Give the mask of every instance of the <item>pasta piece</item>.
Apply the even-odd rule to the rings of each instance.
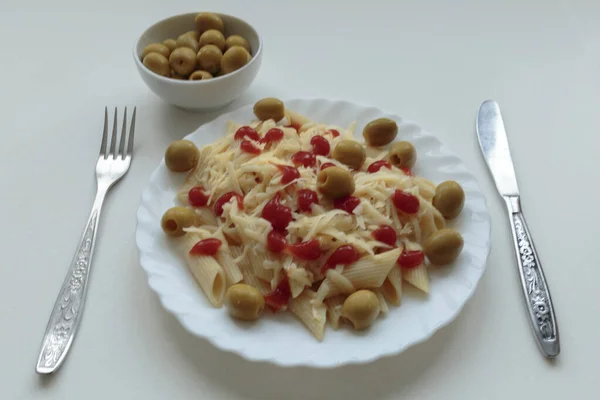
[[[216,259],[222,267],[226,277],[227,282],[227,286],[240,282],[243,278],[243,274],[232,256],[229,249],[220,249],[215,256]]]
[[[289,301],[288,306],[289,310],[310,330],[317,340],[322,341],[324,337],[324,332],[326,320],[326,309],[325,305],[317,303],[314,300],[316,296],[315,292],[309,289],[305,289],[298,297]]]
[[[308,272],[305,268],[298,268],[294,266],[286,270],[289,281],[291,292],[292,298],[296,298],[303,292],[304,288],[310,286],[312,283],[310,276]]]
[[[328,298],[323,302],[327,308],[327,318],[334,330],[339,329],[341,322],[341,317],[343,304],[346,298],[346,295],[339,295]]]
[[[421,241],[424,242],[433,234],[438,231],[438,229],[434,220],[433,207],[429,207],[423,214],[419,220],[419,226],[421,234]]]
[[[422,177],[414,177],[413,182],[418,188],[418,193],[426,202],[431,203],[435,195],[435,191],[436,187],[434,183],[427,179]]]
[[[400,268],[392,268],[388,274],[386,279],[382,285],[380,289],[382,293],[385,297],[387,301],[394,305],[398,306],[401,302],[402,292],[402,273]]]
[[[343,293],[352,293],[356,291],[352,283],[348,278],[344,276],[338,271],[334,269],[328,269],[326,275],[327,279],[333,284],[335,285],[337,289]]]
[[[201,207],[199,208],[195,208],[195,211],[198,216],[199,219],[203,226],[204,225],[217,226],[217,219],[212,209],[205,207]]]
[[[343,276],[349,279],[355,289],[372,288],[377,288],[381,286],[392,268],[395,266],[400,254],[400,249],[395,249],[373,256],[364,256],[358,261],[346,267],[342,273]],[[317,300],[321,301],[329,297],[342,293],[342,290],[327,278],[322,283],[317,292]]]
[[[208,299],[214,306],[221,307],[226,287],[226,278],[223,269],[213,256],[208,256],[190,255],[189,252],[194,245],[201,239],[197,234],[187,233],[183,238],[183,245],[186,261],[192,274],[204,292]]]
[[[375,289],[374,292],[377,296],[379,302],[380,310],[380,315],[387,315],[389,311],[389,306],[388,308],[387,302],[384,295],[382,294],[381,289]]]
[[[247,258],[242,257],[238,264],[243,276],[243,281],[247,284],[254,287],[260,291],[263,296],[271,293],[271,288],[270,284],[259,278],[252,273],[252,269],[249,262]],[[231,246],[230,250],[232,257],[237,258],[243,255],[243,249],[239,246]]]
[[[284,114],[287,119],[290,123],[291,124],[296,124],[303,125],[303,124],[312,122],[310,119],[294,111],[290,110],[286,108]]]
[[[404,280],[425,293],[429,293],[429,281],[426,264],[423,263],[418,266],[414,268],[402,270],[402,276]]]

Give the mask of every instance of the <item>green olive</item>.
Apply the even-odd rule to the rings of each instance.
[[[224,32],[224,25],[223,21],[219,15],[212,13],[203,12],[198,14],[195,18],[195,23],[196,29],[199,33],[203,33],[208,30],[215,29],[221,32]]]
[[[170,70],[169,63],[168,59],[164,56],[158,53],[150,53],[143,58],[143,64],[149,69],[153,72],[159,75],[166,76],[170,76]]]
[[[376,294],[369,290],[358,290],[346,298],[342,307],[341,315],[352,323],[356,330],[360,330],[368,328],[376,319],[380,311],[380,306],[378,298]]]
[[[165,153],[165,161],[166,165],[171,171],[178,172],[183,172],[191,170],[197,164],[199,156],[197,147],[194,143],[188,140],[177,140],[170,144]]]
[[[192,49],[195,53],[198,52],[199,48],[198,40],[193,38],[191,35],[187,35],[186,34],[179,36],[176,41],[176,44],[177,48],[187,47],[188,48]]]
[[[179,36],[188,36],[192,37],[195,41],[198,41],[200,36],[199,32],[198,32],[194,30],[191,30]]]
[[[424,244],[424,252],[431,264],[438,265],[446,265],[452,263],[458,256],[462,250],[464,243],[463,239],[460,233],[454,229],[444,228],[431,235]]]
[[[395,121],[387,118],[379,118],[368,123],[363,130],[363,136],[366,142],[370,146],[376,146],[374,147],[384,146],[392,142],[397,137],[398,127]]]
[[[201,48],[197,55],[197,63],[199,67],[203,70],[208,72],[214,75],[219,71],[223,56],[222,52],[217,46],[213,45],[206,45]]]
[[[274,98],[265,98],[256,102],[253,108],[254,113],[259,120],[264,121],[271,119],[277,122],[284,118],[284,110],[285,112],[284,104],[281,100]]]
[[[226,51],[223,56],[221,60],[221,69],[225,74],[230,73],[241,68],[248,63],[251,57],[247,50],[240,46],[233,46]]]
[[[175,237],[182,236],[186,233],[182,230],[185,228],[196,225],[200,225],[200,219],[193,209],[177,206],[178,207],[173,207],[167,210],[162,217],[161,222],[161,226],[163,230],[167,235]]]
[[[391,163],[395,166],[399,168],[412,168],[416,161],[416,151],[414,147],[411,143],[404,141],[400,141],[392,144],[389,150],[389,159]]]
[[[463,209],[465,198],[464,192],[460,184],[454,181],[446,181],[439,184],[436,188],[433,203],[434,207],[447,219],[451,219],[457,217]]]
[[[190,75],[189,80],[204,80],[213,78],[213,75],[206,71],[198,70],[196,71],[195,71]]]
[[[249,52],[251,51],[250,46],[247,40],[243,37],[239,35],[232,35],[228,37],[227,38],[225,42],[225,48],[226,50],[234,46],[239,46],[243,47]]]
[[[265,300],[261,293],[255,288],[247,284],[239,283],[229,287],[226,292],[224,302],[230,315],[235,318],[243,320],[255,320],[259,317],[265,306]]]
[[[169,63],[172,70],[176,73],[182,76],[187,76],[193,72],[196,66],[196,53],[192,49],[185,47],[181,47],[174,50],[171,54],[169,58]]]
[[[364,162],[366,157],[366,152],[363,146],[359,142],[352,140],[341,140],[336,146],[333,151],[333,158],[346,165],[356,170],[360,169]]]
[[[350,172],[340,167],[332,166],[320,171],[317,177],[317,189],[326,197],[333,200],[354,194],[355,186],[354,180]]]
[[[180,75],[174,71],[172,70],[171,69],[171,73],[170,77],[173,79],[178,80],[187,80],[187,77]]]
[[[167,58],[169,57],[170,53],[170,49],[165,45],[161,43],[152,43],[147,46],[143,49],[143,53],[142,58],[152,52],[161,54],[162,55]]]
[[[208,30],[201,35],[199,39],[199,46],[202,47],[209,44],[212,44],[218,47],[222,52],[225,48],[225,39],[222,33],[217,30],[212,29]]]
[[[163,41],[163,44],[170,50],[168,51],[173,51],[176,47],[177,49],[177,43],[175,39],[167,39]]]

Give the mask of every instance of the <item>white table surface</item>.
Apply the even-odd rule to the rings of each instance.
[[[600,147],[600,44],[599,3],[586,0],[475,1],[471,0],[267,1],[161,1],[3,1],[0,7],[0,116],[3,144],[0,148],[0,219],[2,223],[0,297],[0,399],[397,399],[597,399],[600,321],[597,315],[600,263],[598,248],[598,151]],[[381,107],[417,121],[450,145],[474,172],[486,194],[493,224],[493,248],[487,271],[475,294],[457,319],[426,342],[393,357],[362,366],[349,366],[333,370],[287,369],[247,362],[187,333],[172,316],[163,310],[138,264],[134,233],[139,196],[169,142],[186,134],[218,114],[193,114],[168,106],[150,92],[138,76],[131,57],[132,44],[145,27],[165,16],[202,9],[236,14],[256,25],[266,41],[263,66],[254,84],[230,109],[266,96],[340,98]],[[100,139],[103,106],[138,106],[138,119],[134,161],[127,177],[111,192],[105,206],[84,318],[72,351],[58,375],[43,380],[33,372],[42,334],[90,207],[95,189],[93,170]],[[473,122],[480,103],[489,97],[501,102],[521,188],[523,205],[551,286],[561,330],[562,352],[554,364],[542,358],[533,339],[523,306],[507,219],[477,146]]]

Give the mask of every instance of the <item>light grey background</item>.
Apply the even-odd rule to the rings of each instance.
[[[577,1],[374,0],[355,2],[314,1],[155,1],[129,0],[3,2],[0,6],[0,130],[3,140],[0,150],[0,220],[2,224],[0,279],[0,399],[320,399],[455,399],[594,398],[597,394],[600,321],[596,316],[600,263],[597,248],[600,81],[600,3]],[[230,108],[246,105],[264,96],[341,98],[397,112],[438,135],[472,168],[487,196],[493,224],[493,248],[488,269],[476,293],[456,321],[429,340],[399,355],[364,366],[351,366],[333,370],[286,369],[244,361],[188,334],[160,305],[139,268],[134,238],[135,216],[141,192],[169,142],[184,135],[218,114],[192,114],[167,106],[144,86],[131,59],[131,48],[138,35],[151,23],[166,16],[195,10],[214,10],[235,14],[255,24],[265,41],[263,66],[253,87]],[[129,174],[109,195],[102,221],[84,320],[71,353],[55,379],[40,379],[33,371],[44,327],[95,194],[93,170],[99,144],[103,106],[139,106],[135,157]],[[524,313],[507,220],[479,151],[473,127],[478,104],[489,97],[501,102],[526,212],[552,290],[561,331],[562,353],[554,364],[546,362],[538,352]]]

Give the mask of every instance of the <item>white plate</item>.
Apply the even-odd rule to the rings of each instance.
[[[475,178],[469,173],[461,160],[453,154],[435,137],[425,132],[416,124],[377,109],[340,101],[331,101],[323,99],[285,101],[286,106],[317,121],[346,127],[353,121],[357,122],[357,137],[367,122],[380,117],[386,117],[396,120],[399,126],[398,140],[408,140],[415,145],[419,157],[414,172],[437,183],[450,179],[458,181],[466,192],[466,203],[463,212],[453,225],[463,234],[465,244],[463,252],[455,263],[447,268],[431,270],[430,295],[426,297],[414,291],[405,292],[400,307],[391,306],[388,316],[379,319],[367,332],[356,333],[349,329],[334,330],[328,327],[323,343],[316,341],[305,327],[288,313],[275,315],[265,312],[265,317],[253,324],[240,323],[230,318],[224,308],[216,309],[210,305],[188,271],[182,257],[175,252],[168,238],[162,233],[159,221],[164,211],[176,204],[176,192],[187,174],[174,174],[165,167],[164,160],[152,175],[143,195],[137,216],[138,220],[136,235],[141,264],[148,276],[149,284],[158,295],[164,307],[175,315],[191,333],[207,339],[220,349],[231,351],[251,360],[271,362],[283,366],[334,367],[352,363],[365,363],[387,355],[397,354],[412,345],[427,339],[436,331],[453,320],[473,293],[484,272],[490,249],[490,218],[483,195]],[[212,142],[224,133],[227,119],[243,123],[254,118],[251,104],[238,110],[222,115],[186,137],[201,146]]]

